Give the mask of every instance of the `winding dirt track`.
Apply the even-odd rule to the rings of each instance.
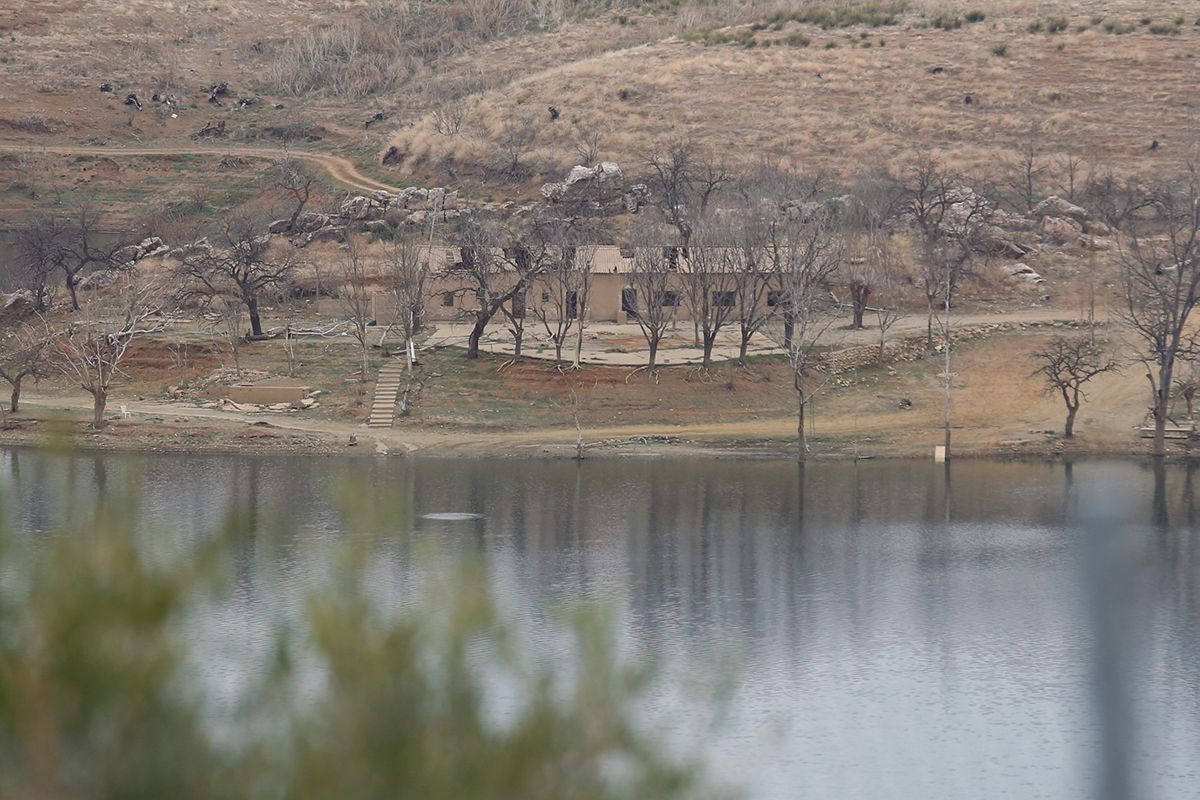
[[[39,152],[64,155],[81,155],[106,156],[115,158],[130,157],[190,155],[208,155],[216,157],[234,156],[267,160],[275,160],[287,155],[304,161],[320,168],[334,181],[348,188],[369,192],[379,190],[398,192],[400,188],[374,179],[360,173],[349,159],[328,153],[269,147],[232,145],[222,146],[189,145],[175,146],[99,146],[77,145],[37,145],[0,142],[0,152]]]

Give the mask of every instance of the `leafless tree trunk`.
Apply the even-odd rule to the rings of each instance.
[[[658,246],[635,247],[633,270],[628,275],[629,286],[626,290],[637,307],[630,312],[646,340],[649,352],[647,367],[652,371],[657,365],[657,355],[662,338],[674,318],[680,301],[679,292],[670,288],[676,274]]]
[[[680,278],[685,290],[684,295],[693,323],[698,327],[702,352],[702,366],[706,370],[711,368],[713,348],[720,331],[732,320],[737,308],[738,275],[731,257],[736,250],[723,245],[720,235],[706,225],[698,230],[689,251],[689,256],[680,265]]]
[[[370,368],[368,335],[370,328],[375,321],[374,300],[367,269],[357,238],[350,237],[347,242],[347,251],[338,266],[340,274],[339,303],[342,312],[351,324],[350,333],[358,344],[360,355],[360,382],[364,384],[368,381]]]
[[[409,240],[396,238],[387,248],[384,258],[387,282],[395,305],[396,321],[403,331],[406,351],[422,326],[425,308],[429,295],[429,281],[432,269],[432,248],[424,248]],[[409,365],[410,371],[412,366],[410,358]]]
[[[210,298],[233,294],[241,298],[249,316],[252,337],[258,338],[263,335],[259,305],[260,297],[288,284],[295,270],[295,265],[290,252],[278,253],[262,221],[250,215],[234,212],[221,219],[216,246],[193,248],[183,256],[179,274],[179,290],[181,297],[195,297],[205,301]]]
[[[1039,366],[1033,374],[1044,379],[1048,393],[1057,394],[1063,399],[1066,411],[1064,438],[1073,438],[1076,415],[1085,397],[1083,387],[1098,375],[1116,370],[1118,363],[1105,355],[1103,348],[1091,341],[1087,336],[1073,338],[1058,337],[1050,341],[1045,348],[1034,353],[1033,357]]]
[[[45,375],[47,370],[46,355],[49,339],[44,332],[23,321],[6,324],[0,331],[0,378],[9,383],[11,388],[9,413],[18,413],[23,381],[27,378],[39,379]]]
[[[560,245],[551,257],[551,265],[540,278],[539,285],[546,288],[542,296],[534,305],[533,311],[553,343],[555,350],[555,366],[561,368],[563,361],[563,348],[573,330],[580,332],[575,350],[581,350],[582,334],[594,260],[594,248],[577,248],[572,246]],[[573,366],[578,369],[578,351]]]
[[[468,337],[467,359],[478,358],[480,341],[489,323],[516,294],[525,294],[529,286],[549,267],[550,245],[544,229],[537,224],[524,236],[510,231],[511,238],[522,243],[505,248],[499,247],[499,236],[483,224],[474,222],[464,230],[464,241],[468,243],[460,248],[461,258],[460,266],[469,282],[477,304],[473,312],[475,319]]]
[[[1144,220],[1133,215],[1121,253],[1124,299],[1121,317],[1142,345],[1141,360],[1152,388],[1155,429],[1153,451],[1156,456],[1166,455],[1165,428],[1168,418],[1171,393],[1178,359],[1200,356],[1200,331],[1190,324],[1192,313],[1200,299],[1200,162],[1192,160],[1179,178],[1152,188],[1147,198],[1148,213]]]
[[[782,251],[781,279],[782,283],[781,301],[792,326],[776,340],[785,351],[793,378],[793,386],[797,396],[797,459],[804,461],[809,451],[805,426],[807,411],[814,397],[830,378],[829,374],[818,376],[816,369],[820,361],[817,345],[832,324],[832,314],[823,315],[826,292],[825,285],[837,270],[844,255],[845,244],[828,215],[822,214],[819,218],[792,226],[784,238],[787,246]]]
[[[112,384],[122,374],[121,363],[135,340],[165,329],[171,318],[163,311],[161,286],[153,281],[134,282],[127,276],[116,292],[91,295],[78,314],[61,329],[48,329],[49,344],[46,352],[49,363],[66,377],[73,380],[93,397],[93,426],[98,429],[105,425],[104,415]]]
[[[307,206],[318,183],[316,178],[303,163],[293,157],[285,150],[285,154],[275,165],[272,176],[274,187],[286,196],[292,207],[288,220],[287,231],[295,231],[298,218]]]
[[[875,311],[876,319],[876,326],[879,332],[879,342],[878,361],[883,362],[885,355],[886,336],[888,332],[904,315],[899,311],[895,309],[889,309],[885,307],[880,307]]]
[[[234,361],[236,375],[240,376],[242,372],[240,361],[241,346],[244,336],[242,325],[243,316],[245,311],[244,304],[241,298],[227,295],[215,298],[209,303],[209,308],[216,317],[214,327],[229,344]]]

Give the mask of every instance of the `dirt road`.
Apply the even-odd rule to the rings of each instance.
[[[349,159],[328,153],[290,149],[232,144],[221,146],[214,145],[100,146],[76,145],[37,145],[0,142],[0,152],[33,152],[63,155],[88,155],[118,158],[187,155],[209,155],[214,157],[235,156],[268,160],[275,160],[287,155],[309,163],[323,170],[331,180],[348,188],[369,192],[380,190],[399,192],[402,188],[378,181],[362,174]]]

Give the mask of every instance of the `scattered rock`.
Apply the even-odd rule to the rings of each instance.
[[[385,121],[391,116],[391,112],[381,110],[373,113],[364,123],[363,128],[368,129],[374,124]]]
[[[1107,251],[1112,249],[1112,243],[1110,240],[1096,236],[1085,235],[1080,236],[1078,240],[1079,246],[1086,250],[1097,252]]]
[[[224,138],[227,134],[226,122],[222,120],[215,123],[211,122],[207,123],[199,130],[192,135],[192,139],[201,139]]]
[[[246,168],[250,166],[250,161],[243,157],[232,155],[227,155],[222,157],[218,163],[217,168],[223,171],[233,170]]]
[[[99,90],[103,93],[113,93],[114,89],[113,84],[108,82],[100,83]]]
[[[1069,218],[1081,223],[1087,220],[1089,216],[1088,212],[1083,208],[1057,196],[1050,196],[1035,206],[1032,213],[1038,217],[1052,217]]]
[[[227,82],[220,82],[210,87],[209,91],[208,102],[213,105],[218,106],[222,106],[221,97],[227,97],[230,93],[230,88]]]
[[[1082,224],[1072,219],[1048,216],[1042,220],[1042,234],[1055,243],[1061,245],[1077,243],[1083,232]]]
[[[1045,283],[1045,279],[1025,263],[1017,263],[1007,267],[1006,270],[1010,276],[1029,284],[1034,285]]]

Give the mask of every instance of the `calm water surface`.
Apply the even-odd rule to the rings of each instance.
[[[795,464],[673,459],[589,463],[469,460],[378,461],[299,458],[63,455],[0,449],[5,515],[30,536],[52,532],[68,509],[87,509],[99,493],[141,487],[140,521],[148,536],[184,541],[205,535],[236,507],[254,532],[238,543],[236,586],[185,631],[206,656],[202,667],[217,703],[234,695],[261,663],[254,645],[321,575],[336,543],[368,531],[385,543],[368,579],[374,594],[397,607],[410,603],[433,553],[481,552],[496,594],[535,650],[553,656],[566,648],[557,621],[564,605],[583,597],[614,608],[623,650],[658,662],[661,679],[641,713],[668,740],[701,752],[712,776],[761,800],[791,798],[1194,798],[1200,796],[1200,514],[1197,468],[1097,461],[1074,464],[958,462],[949,473],[929,463],[885,462]]]

